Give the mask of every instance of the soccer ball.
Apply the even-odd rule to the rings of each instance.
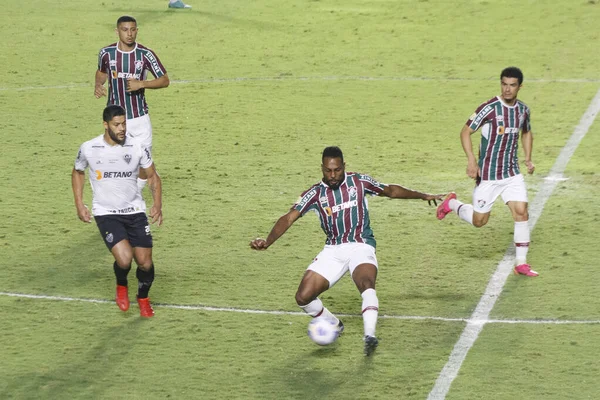
[[[317,344],[323,346],[328,345],[332,343],[337,339],[339,335],[339,331],[337,323],[328,319],[324,317],[318,317],[311,320],[308,326],[308,335],[311,340]]]

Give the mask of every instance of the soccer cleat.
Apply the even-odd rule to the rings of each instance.
[[[532,270],[529,264],[520,264],[515,267],[513,271],[517,275],[523,275],[531,277],[536,277],[540,275],[536,272],[537,271]]]
[[[451,191],[444,199],[442,203],[437,208],[436,215],[437,213],[437,219],[440,220],[444,219],[446,215],[452,211],[450,207],[449,206],[449,201],[456,198],[457,197],[455,193]]]
[[[169,3],[168,8],[185,9],[190,9],[193,7],[189,5],[182,2],[184,1],[180,0],[177,0],[177,1]]]
[[[116,299],[115,299],[118,306],[122,311],[126,311],[129,309],[130,303],[128,296],[128,287],[126,286],[121,285],[117,285],[116,292]]]
[[[338,326],[337,324],[338,330],[338,336],[339,336],[343,333],[344,329],[344,325],[341,320],[338,320]]]
[[[368,335],[364,337],[365,346],[364,344],[364,352],[365,356],[369,356],[372,355],[378,345],[378,340],[376,337]]]
[[[142,317],[149,318],[154,316],[154,311],[150,303],[149,298],[137,298],[137,301],[139,306],[140,312],[140,316]]]

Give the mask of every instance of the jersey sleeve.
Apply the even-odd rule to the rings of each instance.
[[[313,187],[302,193],[300,197],[292,207],[292,208],[301,213],[301,215],[305,215],[309,211],[317,209],[318,205],[318,198],[319,192],[317,187]]]
[[[482,124],[489,118],[487,118],[495,109],[490,105],[486,103],[482,103],[476,110],[469,118],[465,124],[475,131],[479,129]]]
[[[157,55],[153,51],[148,49],[144,55],[145,64],[145,68],[150,71],[155,78],[159,78],[166,74],[167,72],[165,68],[162,64]]]
[[[531,113],[530,109],[526,109],[528,110],[526,111],[523,125],[522,130],[524,132],[530,132],[531,130],[530,113]]]
[[[141,149],[142,155],[140,159],[140,167],[142,168],[146,168],[150,167],[153,163],[152,157],[151,154],[151,150],[147,147],[145,146],[141,146]]]
[[[368,175],[362,174],[358,174],[360,180],[363,184],[364,192],[371,195],[379,195],[384,190],[387,185],[379,182]]]
[[[74,169],[80,171],[85,171],[85,170],[88,166],[88,162],[85,156],[85,153],[82,145],[80,148],[74,163]]]
[[[98,70],[105,73],[108,73],[109,69],[109,54],[103,49],[99,52],[98,59]]]

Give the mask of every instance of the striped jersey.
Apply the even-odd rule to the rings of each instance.
[[[508,106],[497,96],[480,105],[465,124],[475,131],[481,128],[481,139],[478,164],[481,171],[481,180],[498,180],[508,178],[520,174],[517,156],[519,132],[527,132],[531,131],[530,118],[530,108],[518,99],[514,106]]]
[[[101,49],[98,58],[98,70],[107,74],[109,81],[108,99],[107,105],[117,104],[125,108],[127,120],[148,114],[148,107],[145,97],[145,88],[134,92],[126,92],[128,78],[133,78],[139,80],[145,80],[149,70],[156,79],[168,73],[157,56],[152,50],[140,44],[136,43],[135,48],[127,53],[119,49],[116,42],[110,45]]]
[[[321,181],[306,190],[292,207],[303,215],[310,211],[315,211],[319,216],[322,229],[327,236],[326,245],[338,245],[344,243],[365,243],[375,247],[376,243],[370,224],[366,195],[379,195],[387,185],[378,182],[369,176],[358,173],[347,172],[343,181],[337,189],[331,189],[328,185]]]
[[[127,137],[122,145],[110,145],[104,140],[104,135],[100,135],[82,144],[74,164],[75,169],[83,172],[87,167],[90,183],[93,191],[92,208],[93,215],[130,214],[145,212],[146,205],[137,186],[137,181],[139,168],[149,168],[153,163],[150,150],[146,147],[136,138]]]

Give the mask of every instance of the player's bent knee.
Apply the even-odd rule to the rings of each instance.
[[[304,306],[308,304],[314,300],[317,296],[313,294],[306,290],[300,291],[302,290],[298,290],[296,293],[295,297],[296,303],[300,306]]]

